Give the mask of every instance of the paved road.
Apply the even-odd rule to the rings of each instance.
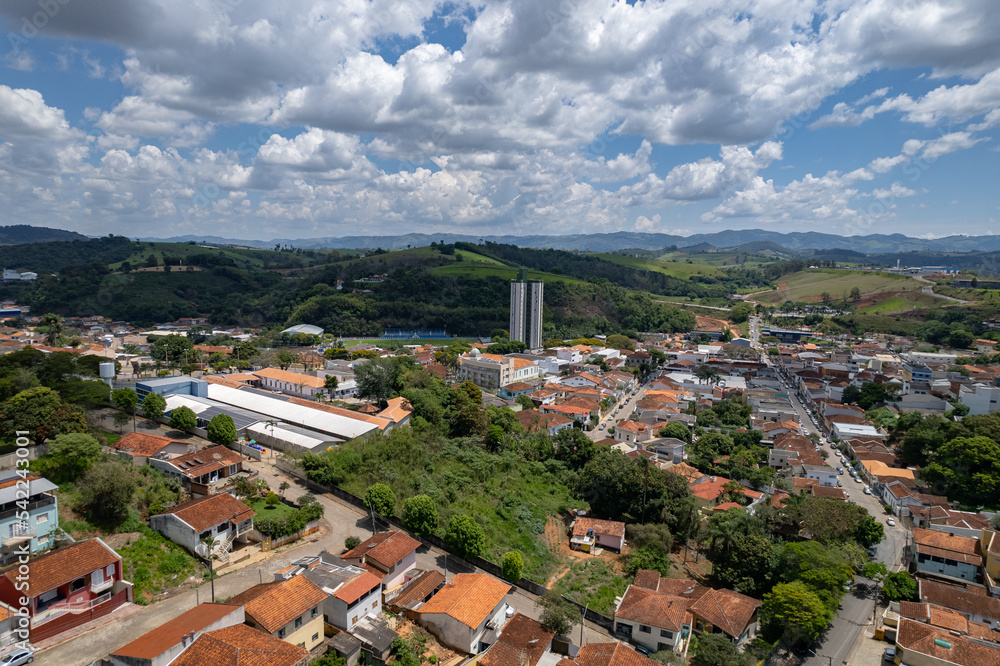
[[[620,420],[627,420],[634,409],[637,402],[643,398],[648,385],[643,383],[637,385],[638,391],[635,395],[629,394],[626,398],[617,408],[609,410],[601,419],[598,426],[587,432],[588,436],[595,441],[609,437],[607,433],[608,429],[612,427]],[[604,429],[599,428],[604,424]]]
[[[914,279],[921,282],[926,283],[931,286],[922,287],[922,290],[924,294],[932,296],[959,304],[967,304],[969,301],[959,299],[937,293],[933,291],[933,287],[937,284],[918,275],[913,275]]]
[[[844,596],[839,613],[817,647],[815,654],[804,661],[802,666],[828,666],[832,664],[848,664],[855,649],[862,639],[864,630],[873,619],[876,597],[871,581],[859,577],[852,592]],[[884,563],[891,572],[902,567],[902,556],[907,533],[901,525],[891,526],[886,524],[887,517],[879,500],[864,493],[865,483],[857,482],[845,472],[841,477],[851,500],[862,507],[883,524],[886,536],[878,548],[876,559]],[[824,434],[810,419],[808,412],[798,395],[790,391],[792,404],[808,432]],[[839,464],[839,454],[828,441],[820,447],[829,453],[828,461],[835,467]]]
[[[36,655],[35,663],[44,666],[65,666],[88,665],[196,605],[196,600],[203,602],[210,601],[210,586],[206,583],[197,588],[144,608],[137,612],[88,632]],[[316,496],[325,509],[326,532],[280,551],[264,561],[222,576],[215,581],[216,600],[224,600],[262,581],[271,581],[275,572],[301,557],[318,554],[325,550],[338,555],[343,551],[344,541],[348,536],[369,537],[372,533],[371,519],[355,507],[328,494]],[[288,499],[296,499],[308,492],[303,484],[265,463],[252,463],[275,491],[284,479],[292,484],[285,494]],[[459,571],[453,559],[446,561],[444,551],[422,547],[417,551],[417,568],[435,568],[448,572],[449,578]],[[535,619],[540,619],[541,610],[536,603],[536,597],[516,587],[506,601],[518,611]],[[598,626],[588,622],[583,630],[586,643],[614,640],[608,633]],[[569,635],[577,641],[581,635],[581,626],[577,622]]]

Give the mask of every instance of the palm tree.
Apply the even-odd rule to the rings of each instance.
[[[695,377],[705,382],[709,382],[713,385],[718,384],[721,378],[721,375],[718,370],[710,366],[703,364],[693,373]]]

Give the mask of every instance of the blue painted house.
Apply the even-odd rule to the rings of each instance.
[[[58,486],[42,477],[31,474],[22,479],[17,470],[2,470],[0,474],[0,536],[2,547],[0,558],[4,564],[17,560],[19,554],[24,552],[25,545],[33,555],[52,546],[52,533],[58,526],[58,513],[57,498],[52,493]]]

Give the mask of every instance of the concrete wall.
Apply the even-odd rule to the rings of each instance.
[[[302,624],[298,629],[295,628],[294,621],[285,626],[285,636],[284,640],[290,644],[297,645],[310,651],[324,641],[324,625],[322,612],[318,612],[315,618],[311,618],[311,611],[308,611],[301,616]]]
[[[416,567],[416,551],[409,554],[386,575],[383,580],[383,589],[390,590],[405,583],[404,577],[406,572]]]
[[[666,645],[672,650],[680,637],[680,633],[667,630],[649,625],[649,633],[640,631],[640,623],[623,620],[616,620],[615,636],[625,636],[619,633],[618,626],[626,626],[631,628],[631,643],[641,645],[647,648],[651,652],[658,652],[661,644]],[[661,635],[661,631],[667,631],[671,636],[670,638]]]
[[[345,602],[331,595],[324,604],[324,612],[327,622],[340,629],[349,631],[353,630],[356,624],[367,615],[380,616],[382,607],[382,587],[377,587],[373,592],[359,599],[356,604],[349,607]]]
[[[473,647],[472,629],[443,613],[420,614],[420,622],[443,643],[463,653],[474,653]]]

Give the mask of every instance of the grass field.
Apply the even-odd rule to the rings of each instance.
[[[699,253],[695,254],[679,251],[663,254],[657,259],[662,262],[670,262],[685,263],[689,260],[695,265],[719,267],[741,267],[752,268],[767,265],[784,259],[780,257],[767,257],[760,255],[748,255],[744,253],[732,252]]]
[[[465,250],[455,250],[455,256],[461,256],[463,261],[479,263],[498,266],[507,266],[503,262],[481,254]]]
[[[853,288],[859,288],[863,296],[861,308],[866,307],[864,301],[866,296],[878,301],[878,295],[891,295],[904,301],[916,304],[923,304],[925,300],[921,290],[924,285],[912,278],[881,273],[832,270],[811,270],[801,271],[784,276],[778,280],[779,289],[759,294],[754,299],[766,303],[781,303],[787,300],[794,302],[819,302],[822,293],[827,293],[835,300],[848,296]]]
[[[616,597],[622,596],[632,580],[611,569],[606,560],[594,558],[573,563],[567,573],[554,586],[554,590],[582,605],[587,606],[600,614],[614,615]]]
[[[399,342],[405,345],[414,344],[431,344],[437,346],[441,346],[459,343],[471,344],[475,340],[468,338],[421,339],[415,340],[390,340],[376,338],[372,339],[345,340],[343,344],[345,348],[349,348],[364,344],[368,344],[377,346],[391,342]]]
[[[150,254],[154,255],[162,266],[164,255],[175,257],[185,257],[196,254],[222,254],[231,259],[240,267],[259,268],[263,266],[263,256],[271,255],[275,263],[280,263],[282,256],[299,256],[306,265],[316,262],[306,255],[292,255],[265,249],[249,249],[202,247],[196,244],[155,242],[143,242],[140,249],[133,253],[127,260],[135,267],[143,267]],[[119,262],[108,265],[111,270],[117,270],[123,262]],[[317,251],[319,256],[326,256],[329,251]]]
[[[631,268],[662,273],[683,279],[687,279],[692,275],[714,276],[720,273],[720,269],[715,266],[693,260],[690,264],[683,257],[673,260],[650,259],[613,253],[601,253],[596,256],[613,263]]]

